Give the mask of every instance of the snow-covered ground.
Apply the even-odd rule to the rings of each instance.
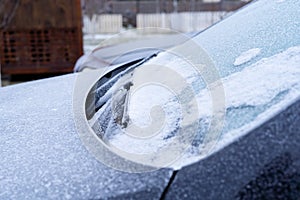
[[[118,44],[136,40],[150,38],[163,36],[167,34],[173,34],[171,33],[153,33],[145,34],[145,32],[144,31],[142,35],[141,32],[143,31],[137,31],[134,29],[130,30],[125,30],[119,33],[115,34],[85,34],[83,37],[83,43],[84,53],[86,54],[90,52],[99,46],[104,46]]]
[[[83,36],[83,43],[84,53],[86,54],[90,52],[94,49],[103,41],[112,37],[114,35],[110,34],[87,34]]]

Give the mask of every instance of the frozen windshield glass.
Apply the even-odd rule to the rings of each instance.
[[[224,110],[225,114],[222,129],[218,137],[214,138],[216,144],[213,151],[217,150],[260,124],[264,120],[278,112],[300,96],[300,39],[299,35],[300,29],[300,2],[289,0],[262,0],[254,3],[242,10],[193,38],[193,42],[205,50],[213,61],[220,76],[224,93]],[[212,153],[203,154],[203,143],[213,141],[204,139],[209,137],[209,129],[212,124],[212,115],[217,114],[212,112],[213,103],[211,99],[212,91],[208,88],[207,81],[193,68],[189,62],[168,51],[160,53],[155,57],[119,71],[113,78],[99,81],[95,89],[96,101],[96,115],[88,117],[90,125],[103,141],[109,145],[117,147],[131,153],[142,154],[157,151],[170,143],[179,142],[175,139],[181,128],[187,132],[197,123],[197,133],[181,158],[171,165],[175,169],[194,162]],[[184,111],[179,99],[182,99],[191,105],[192,99],[184,90],[179,96],[159,84],[144,85],[143,87],[135,88],[137,82],[146,77],[156,77],[161,75],[159,70],[146,73],[149,66],[163,66],[175,72],[184,78],[195,95],[198,107],[195,111],[192,105],[187,112],[197,112],[197,120],[192,119],[185,124],[182,116]],[[161,118],[163,121],[162,126],[153,137],[141,140],[123,133],[132,124],[146,129],[154,123],[160,123]],[[172,82],[175,75],[166,74],[165,80]],[[160,110],[155,108],[158,104],[164,112],[164,118]],[[192,47],[185,45],[179,48],[185,48],[190,51]]]

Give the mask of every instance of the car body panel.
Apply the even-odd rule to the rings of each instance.
[[[103,199],[117,197],[125,194],[138,197],[141,192],[146,199],[158,199],[161,195],[171,176],[171,170],[165,169],[153,172],[136,174],[121,172],[110,168],[101,163],[89,153],[81,141],[76,131],[73,113],[73,106],[72,101],[74,84],[77,75],[73,74],[12,86],[4,87],[0,89],[0,97],[1,101],[0,108],[1,112],[0,119],[1,123],[0,130],[1,135],[0,140],[0,155],[1,159],[0,178],[0,199]]]
[[[205,159],[183,168],[177,173],[170,169],[163,169],[153,172],[137,174],[130,174],[112,169],[102,164],[89,153],[82,143],[76,131],[73,113],[73,90],[77,74],[54,78],[6,87],[0,89],[0,122],[0,150],[1,165],[0,172],[0,199],[48,199],[81,199],[132,198],[157,199],[161,198],[174,199],[200,199],[223,199],[242,198],[249,187],[254,189],[249,192],[264,191],[259,189],[261,182],[264,188],[270,183],[264,180],[264,176],[273,178],[272,187],[281,189],[283,179],[277,180],[276,176],[282,172],[289,182],[299,183],[300,160],[298,152],[300,152],[299,123],[299,99],[294,96],[282,104],[273,112],[268,113],[262,118],[253,118],[256,124],[243,130],[244,134],[238,134],[233,139],[214,154]],[[300,45],[299,29],[300,25],[299,14],[300,2],[289,0],[257,1],[203,32],[194,38],[195,42],[205,49],[211,57],[219,70],[221,77],[225,77],[238,72],[264,58],[273,56],[291,47]],[[246,51],[254,48],[260,48],[262,52],[250,60],[236,67],[234,64],[237,57]],[[266,191],[267,197],[274,197],[275,190]],[[169,62],[164,55],[158,55],[157,58]],[[261,112],[272,110],[266,106]],[[274,168],[275,172],[268,175]],[[262,178],[262,181],[255,181]]]

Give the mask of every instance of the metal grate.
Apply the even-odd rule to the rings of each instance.
[[[2,47],[4,57],[3,62],[4,60],[4,64],[15,63],[17,61],[16,56],[16,47],[15,32],[11,31],[7,32],[4,32],[3,35],[3,49]]]
[[[30,43],[31,61],[34,63],[38,62],[42,63],[46,63],[51,61],[50,51],[49,47],[50,41],[48,29],[43,31],[39,30],[37,31],[30,31]]]

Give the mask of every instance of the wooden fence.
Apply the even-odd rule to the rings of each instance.
[[[92,18],[90,18],[86,16],[83,17],[83,32],[86,34],[108,33],[115,33],[120,32],[120,31],[122,28],[122,15],[118,14],[103,14],[101,15],[93,15]]]
[[[226,14],[226,12],[183,12],[179,13],[159,14],[137,14],[137,28],[153,27],[157,27],[170,29],[182,32],[200,31],[210,26],[223,18]]]
[[[212,12],[190,12],[170,13],[148,14],[137,14],[137,28],[154,27],[171,29],[176,31],[185,32],[200,31],[210,26],[223,18],[229,12],[219,11]],[[122,28],[122,15],[116,14],[104,14],[102,15],[94,15],[91,19],[86,16],[85,15],[83,20],[84,22],[83,32],[87,34],[108,33],[115,33],[119,32]]]

